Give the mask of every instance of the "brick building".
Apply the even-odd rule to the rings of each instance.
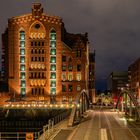
[[[8,27],[5,32],[2,36],[3,46],[3,59],[2,63],[3,69],[3,74],[8,82],[9,91],[11,98],[15,97],[19,98],[23,98],[27,100],[34,100],[69,101],[69,102],[73,101],[78,93],[83,89],[88,89],[89,83],[89,45],[87,33],[83,34],[72,34],[67,32],[62,21],[61,17],[51,16],[44,13],[40,3],[34,3],[32,9],[32,13],[20,16],[10,18],[8,21]],[[94,72],[93,70],[93,75],[95,75]],[[95,88],[94,86],[91,88]],[[94,82],[94,80],[91,81]]]
[[[134,93],[138,100],[139,99],[140,101],[140,58],[139,58],[129,66],[128,71],[129,82],[129,86],[130,90]]]

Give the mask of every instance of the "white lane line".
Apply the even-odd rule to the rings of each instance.
[[[113,133],[111,129],[111,125],[109,120],[106,115],[107,112],[104,113],[108,126],[110,131],[111,139],[114,140],[114,138]]]
[[[108,140],[107,133],[106,129],[100,129],[101,135],[101,140]]]
[[[89,123],[87,130],[84,137],[84,140],[89,140],[91,131],[92,129],[93,124],[94,120],[94,119],[96,112],[92,111],[92,118]]]

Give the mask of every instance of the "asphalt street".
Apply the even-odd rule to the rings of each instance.
[[[68,131],[65,131],[69,129],[62,129],[59,133],[54,139],[57,140],[140,140],[140,123],[133,121],[135,120],[130,119],[126,119],[122,113],[113,112],[112,110],[106,110],[101,108],[99,109],[93,110],[89,110],[87,114],[88,114],[88,117],[83,120],[72,132]]]

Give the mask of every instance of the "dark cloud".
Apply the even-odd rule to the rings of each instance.
[[[46,12],[51,15],[56,15],[62,17],[65,24],[66,28],[69,32],[80,33],[88,32],[92,51],[96,48],[96,73],[97,81],[105,80],[109,73],[114,70],[127,70],[128,65],[132,63],[136,58],[140,56],[139,51],[140,53],[140,7],[139,9],[140,1],[138,0],[41,0],[37,2],[41,2],[45,8]],[[7,18],[18,15],[30,12],[31,4],[36,0],[3,0],[0,5],[0,32],[3,32],[6,26]],[[102,81],[98,83],[103,83]]]

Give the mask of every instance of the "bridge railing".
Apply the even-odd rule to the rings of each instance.
[[[42,130],[38,132],[38,140],[42,140],[43,138],[48,139],[52,137],[55,133],[59,131],[59,127],[58,127],[55,125],[66,119],[70,114],[70,112],[65,112],[49,120],[47,124],[43,126],[43,129]]]
[[[120,98],[123,94],[127,94],[134,105],[139,118],[140,120],[140,106],[137,100],[137,99],[132,91],[126,90],[125,90],[121,92],[120,93],[117,101],[116,108],[117,109],[120,99]]]
[[[54,132],[58,131],[58,128],[54,126],[57,124],[68,117],[70,115],[70,111],[66,111],[68,112],[64,112],[50,119],[46,125],[44,125],[42,129],[38,132],[30,132],[28,133],[33,133],[34,140],[43,140],[40,138],[42,138],[41,136],[47,137],[47,138],[51,137]],[[0,140],[25,140],[26,138],[26,134],[29,132],[0,132]],[[6,122],[3,122],[3,124],[4,126]]]
[[[0,132],[0,140],[25,140],[26,138],[26,132]],[[33,133],[34,140],[38,140],[38,133],[36,132]]]

